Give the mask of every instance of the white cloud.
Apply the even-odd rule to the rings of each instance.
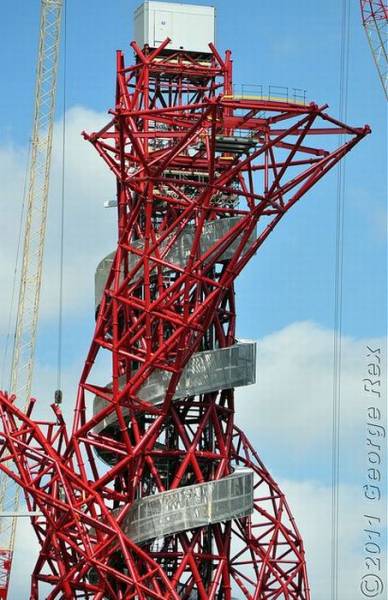
[[[115,197],[115,180],[108,168],[90,143],[85,141],[80,134],[83,129],[89,132],[97,130],[108,122],[110,116],[79,107],[69,109],[66,116],[65,209],[64,304],[67,314],[93,306],[94,272],[98,262],[114,248],[116,236],[116,214],[114,209],[104,209],[104,201]],[[55,275],[58,267],[58,242],[62,168],[61,123],[55,125],[55,143],[53,151],[52,185],[50,196],[49,221],[44,283],[42,293],[42,315],[47,316],[57,312],[58,279]]]
[[[286,496],[292,510],[305,544],[307,564],[312,596],[313,600],[329,600],[331,581],[330,577],[332,533],[332,516],[331,511],[332,493],[331,488],[318,482],[308,481],[301,482],[295,481],[281,481],[280,485]],[[364,517],[366,508],[362,498],[362,487],[341,484],[338,489],[339,499],[339,556],[338,599],[343,600],[355,600],[362,597],[360,590],[362,576],[368,572],[364,561],[365,553],[362,548],[367,540],[364,530],[368,526]],[[384,529],[380,529],[383,536]]]
[[[254,441],[259,450],[266,448],[267,455],[273,452],[283,453],[285,465],[289,459],[302,460],[300,468],[303,474],[303,462],[313,450],[330,458],[330,448],[332,432],[333,364],[333,332],[310,322],[293,324],[258,341],[257,384],[236,391],[236,422]],[[367,367],[366,352],[367,344],[384,347],[384,339],[357,339],[342,337],[341,397],[341,441],[344,451],[361,452],[363,447],[363,433],[366,421],[366,401],[362,381],[365,376]]]
[[[95,131],[108,122],[110,116],[80,107],[73,107],[66,114],[65,243],[64,285],[64,305],[67,315],[93,306],[93,279],[96,262],[113,249],[116,234],[114,209],[104,209],[103,202],[115,195],[114,178],[93,147],[81,137],[81,130]],[[0,147],[0,178],[2,182],[1,207],[2,214],[1,235],[0,303],[3,308],[0,314],[0,331],[6,327],[15,259],[19,217],[22,198],[26,159],[26,148]],[[61,197],[62,157],[62,120],[55,123],[48,217],[41,304],[41,318],[43,322],[56,316],[58,309],[59,224]]]
[[[2,219],[1,217],[0,270],[0,305],[2,309],[0,312],[0,332],[7,322],[8,316],[8,309],[11,299],[11,295],[14,265],[16,253],[18,232],[18,226],[20,218],[21,208],[21,201],[23,194],[26,154],[24,150],[9,146],[4,147],[0,147],[0,164],[1,196],[0,198]]]

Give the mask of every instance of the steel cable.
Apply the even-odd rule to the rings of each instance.
[[[65,0],[63,7],[63,53],[64,57],[63,70],[63,110],[62,133],[62,164],[61,187],[60,227],[59,254],[59,295],[58,318],[58,337],[57,360],[57,389],[60,393],[62,382],[62,364],[63,342],[63,294],[64,266],[64,229],[65,207],[65,185],[66,151],[66,124],[67,92],[67,6]]]
[[[340,443],[341,421],[341,407],[342,337],[343,313],[343,287],[344,253],[345,205],[345,190],[346,176],[345,159],[338,164],[337,179],[336,218],[336,228],[335,241],[336,247],[334,285],[334,321],[333,344],[333,383],[332,406],[332,497],[331,566],[331,600],[338,600],[339,582],[339,519],[340,497],[339,489],[340,473]],[[350,5],[349,0],[342,0],[341,34],[339,89],[339,107],[340,119],[343,123],[347,119],[349,67],[350,39]],[[344,136],[340,134],[340,145],[344,143]]]

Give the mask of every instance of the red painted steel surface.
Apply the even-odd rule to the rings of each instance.
[[[326,106],[306,105],[233,96],[231,52],[222,58],[212,45],[208,57],[165,52],[167,41],[151,53],[134,46],[136,63],[126,68],[121,51],[117,56],[116,104],[109,124],[98,133],[84,134],[112,171],[117,181],[118,217],[118,247],[98,312],[94,335],[81,376],[72,432],[68,433],[57,405],[53,423],[35,422],[31,416],[33,401],[26,416],[17,409],[13,398],[0,395],[1,437],[0,468],[7,472],[6,458],[16,462],[18,475],[9,472],[25,489],[29,509],[43,512],[32,520],[42,548],[32,578],[31,598],[38,598],[43,581],[52,584],[51,598],[229,600],[233,597],[253,600],[282,598],[306,600],[310,598],[302,540],[284,496],[243,434],[234,424],[234,391],[230,389],[172,401],[182,370],[195,351],[232,345],[235,341],[235,314],[234,280],[289,209],[369,132],[369,127],[350,127],[328,116]],[[123,534],[120,524],[135,498],[226,476],[237,466],[250,467],[255,473],[253,516],[182,532],[139,546]],[[240,215],[240,220],[204,254],[200,249],[200,235],[207,221]],[[172,373],[162,404],[154,405],[142,397],[141,387],[157,368]],[[167,254],[187,225],[196,226],[186,265],[170,264]],[[93,415],[93,396],[105,399],[105,407]],[[222,263],[223,252],[238,238],[232,258]],[[100,371],[110,363],[110,382],[103,379]],[[136,265],[129,268],[128,255],[138,254]],[[237,143],[246,144],[246,152],[235,152]],[[347,137],[343,145],[337,148],[339,133]],[[103,426],[110,414],[116,426]],[[260,398],[251,413],[259,414]],[[256,242],[248,241],[256,226]]]
[[[8,593],[9,587],[10,571],[11,569],[13,552],[8,549],[0,550],[0,600],[6,599]]]

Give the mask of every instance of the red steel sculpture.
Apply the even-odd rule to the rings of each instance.
[[[310,599],[303,543],[284,496],[244,434],[234,423],[234,388],[255,382],[255,344],[236,339],[235,279],[289,209],[369,132],[369,127],[350,127],[327,115],[326,107],[277,99],[233,95],[231,52],[222,57],[211,43],[208,55],[168,51],[168,38],[157,50],[142,49],[134,42],[135,63],[127,68],[122,52],[118,52],[116,102],[111,121],[99,132],[85,135],[113,172],[117,180],[118,250],[101,261],[96,274],[96,327],[81,377],[72,431],[68,433],[58,405],[52,423],[32,420],[33,399],[25,415],[16,407],[15,398],[0,394],[1,437],[0,467],[24,488],[28,509],[42,513],[31,519],[42,548],[32,576],[31,598],[64,598],[189,600],[276,599]],[[103,377],[110,363],[110,379]],[[341,134],[347,140],[337,148]]]

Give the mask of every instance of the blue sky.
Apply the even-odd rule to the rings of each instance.
[[[244,427],[275,474],[290,491],[299,521],[304,519],[319,493],[323,514],[330,500],[330,436],[332,336],[334,308],[334,279],[337,176],[334,170],[311,191],[286,217],[245,270],[237,283],[238,315],[237,330],[239,337],[259,339],[258,383],[240,396],[237,421]],[[114,183],[102,161],[79,135],[83,128],[89,130],[109,119],[104,113],[114,104],[115,49],[125,49],[130,63],[132,31],[132,13],[139,1],[125,0],[83,2],[68,0],[67,19],[67,158],[65,238],[65,261],[64,365],[65,411],[71,415],[76,384],[93,330],[93,281],[95,265],[115,246],[115,211],[104,209],[102,203],[114,193]],[[344,344],[342,446],[342,479],[344,499],[358,494],[364,475],[363,427],[364,409],[359,383],[365,372],[364,344],[386,336],[386,162],[386,104],[361,23],[358,2],[352,0],[349,66],[349,98],[347,123],[361,126],[368,122],[373,132],[347,156],[346,169],[343,324]],[[217,46],[221,51],[230,47],[233,53],[235,83],[278,85],[307,89],[307,99],[329,104],[329,113],[339,116],[339,85],[341,30],[341,1],[329,0],[325,2],[274,0],[214,1],[217,11]],[[3,348],[16,242],[27,143],[30,137],[40,1],[6,0],[2,1],[0,69],[1,87],[0,135],[1,219],[0,314],[1,353]],[[45,411],[55,388],[55,370],[57,339],[57,303],[58,231],[61,125],[63,98],[63,69],[59,76],[58,106],[49,215],[48,241],[34,389]],[[322,565],[320,574],[313,575],[316,589],[323,583],[326,571]],[[312,539],[320,534],[312,520],[306,533]],[[342,600],[355,600],[355,593],[351,592]],[[345,563],[354,555],[348,546]],[[317,591],[316,600],[328,600]]]
[[[384,307],[385,214],[386,183],[385,104],[360,21],[358,6],[356,1],[351,8],[351,30],[348,122],[356,125],[370,124],[374,133],[352,152],[347,161],[344,287],[344,332],[354,336],[379,335],[385,330]],[[307,98],[329,104],[329,111],[336,116],[339,112],[339,60],[341,21],[341,4],[336,0],[319,3],[303,0],[296,3],[246,0],[237,11],[235,2],[216,1],[218,47],[222,50],[228,47],[233,50],[235,83],[256,83],[282,85],[307,89]],[[336,189],[336,175],[334,171],[297,206],[268,241],[258,257],[247,269],[238,283],[240,316],[239,335],[258,337],[296,320],[310,319],[328,327],[333,325],[333,289]],[[108,3],[96,0],[91,4],[68,0],[67,19],[68,75],[66,99],[67,108],[80,105],[102,112],[113,105],[115,48],[128,49],[132,33],[132,11],[138,2],[123,0]],[[3,82],[2,107],[0,118],[0,142],[24,145],[28,140],[30,131],[39,2],[16,1],[3,4],[1,72]],[[60,86],[58,93],[58,112],[60,116],[63,93]],[[251,321],[252,312],[265,316]]]

